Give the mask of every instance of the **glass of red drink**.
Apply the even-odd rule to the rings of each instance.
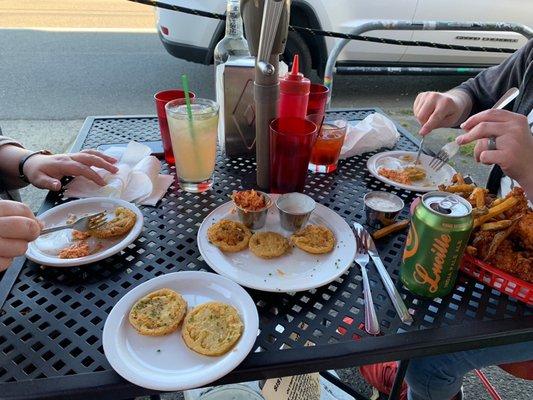
[[[280,193],[303,192],[307,175],[311,153],[317,134],[317,126],[312,121],[305,119],[291,117],[274,119],[270,125],[270,189],[272,193]]]
[[[160,130],[164,152],[165,161],[170,164],[174,165],[175,161],[170,137],[169,130],[165,108],[165,105],[169,102],[176,99],[181,99],[185,97],[184,91],[180,89],[173,89],[169,90],[161,91],[154,95],[154,97]],[[190,97],[194,99],[195,95],[194,92],[189,92]]]
[[[318,114],[325,114],[326,105],[329,92],[329,89],[325,86],[321,84],[316,84],[311,84],[307,109],[307,115]]]
[[[309,166],[309,170],[313,172],[324,173],[329,173],[336,170],[340,154],[346,134],[347,128],[347,121],[343,119],[323,117],[316,141],[313,147]],[[318,119],[317,115],[307,116],[312,121]]]

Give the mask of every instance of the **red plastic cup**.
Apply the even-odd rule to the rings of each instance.
[[[313,146],[315,142],[317,134],[317,126],[310,120],[291,117],[274,119],[270,125],[270,189],[272,193],[280,193],[303,192],[308,171],[308,167]]]
[[[316,114],[324,114],[325,112],[327,100],[329,89],[325,86],[321,84],[311,84],[307,109],[307,115]]]
[[[174,165],[175,161],[170,137],[168,124],[166,115],[165,106],[168,102],[176,99],[180,99],[185,97],[184,91],[180,89],[174,89],[170,90],[161,91],[155,94],[154,97],[160,130],[164,152],[164,156],[167,163]],[[190,97],[194,99],[195,95],[194,92],[189,92]]]

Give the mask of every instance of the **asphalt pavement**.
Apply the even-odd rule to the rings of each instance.
[[[10,119],[67,120],[84,118],[88,115],[153,113],[153,94],[161,89],[179,86],[180,74],[189,74],[192,89],[200,96],[214,98],[213,67],[178,60],[167,54],[154,32],[62,31],[14,28],[2,28],[0,32],[0,44],[2,51],[0,62],[0,84],[2,89],[0,93],[0,120]],[[462,82],[462,77],[362,76],[336,76],[334,82],[333,107],[379,106],[387,110],[410,110],[414,98],[418,92],[426,90],[445,90]]]
[[[0,26],[5,27],[26,28],[30,27],[43,28],[65,28],[69,30],[86,28],[111,29],[117,29],[124,28],[128,30],[137,29],[149,29],[154,30],[154,13],[152,8],[124,0],[22,0],[1,0],[0,5],[1,17]]]
[[[156,91],[180,86],[179,78],[184,72],[189,76],[192,90],[202,97],[214,98],[213,68],[176,59],[166,53],[154,29],[153,10],[149,7],[131,3],[123,0],[69,0],[29,1],[3,0],[0,5],[0,120],[4,134],[18,138],[30,148],[48,148],[56,152],[68,151],[85,118],[90,115],[113,115],[154,114],[153,95]],[[380,107],[396,118],[411,131],[416,132],[418,126],[411,114],[412,102],[419,91],[446,90],[461,82],[464,77],[360,76],[337,76],[334,82],[333,107]],[[512,378],[494,367],[487,370],[504,399],[525,399],[532,388],[530,384]],[[473,174],[481,182],[486,175],[486,169],[475,167],[469,153],[465,152],[456,168]],[[465,389],[467,399],[485,399],[489,398],[476,379],[470,374]],[[36,209],[42,198],[42,192],[30,188],[23,193],[23,199]],[[367,391],[356,370],[352,369],[341,372],[345,381]],[[428,145],[435,149],[454,136],[454,131],[442,129]]]

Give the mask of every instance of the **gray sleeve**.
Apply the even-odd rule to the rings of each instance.
[[[17,177],[6,177],[0,170],[0,198],[8,198],[13,199],[13,193],[9,193],[6,191],[18,189],[27,185],[23,182]],[[0,127],[0,147],[7,145],[14,145],[22,148],[23,146],[18,142],[14,140],[4,136],[2,136],[2,132]]]
[[[2,132],[0,127],[0,147],[7,144],[14,145],[21,147],[23,147],[20,143],[14,140],[4,136],[2,136]]]
[[[484,110],[491,108],[496,102],[506,91],[512,87],[519,87],[524,77],[528,65],[533,59],[533,39],[530,39],[524,46],[499,65],[486,69],[473,78],[471,78],[457,87],[456,89],[462,90],[468,93],[473,101],[472,115]]]

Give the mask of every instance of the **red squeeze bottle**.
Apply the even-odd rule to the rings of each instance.
[[[295,53],[291,72],[280,79],[280,87],[279,118],[288,117],[306,118],[311,83],[309,79],[304,77],[303,73],[299,73],[299,57]]]

